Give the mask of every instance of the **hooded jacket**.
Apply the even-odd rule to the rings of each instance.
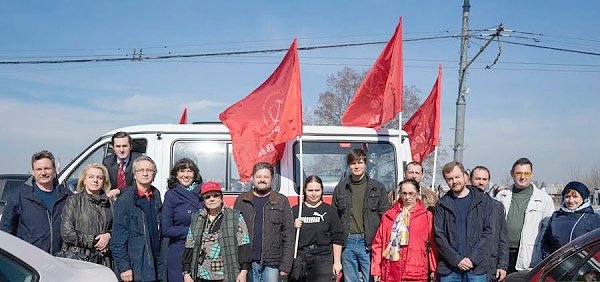
[[[587,200],[577,209],[573,211],[569,210],[563,205],[558,211],[554,212],[550,220],[548,228],[545,231],[542,242],[542,251],[543,259],[555,251],[569,242],[582,235],[597,228],[600,228],[600,214],[596,214],[590,204],[589,200]]]
[[[418,200],[415,204],[410,213],[409,226],[409,241],[407,246],[400,248],[400,261],[390,261],[382,257],[382,253],[386,249],[390,239],[394,222],[402,209],[402,202],[398,201],[382,216],[381,223],[374,238],[372,246],[371,275],[381,277],[381,281],[428,280],[428,272],[435,272],[437,267],[437,253],[433,231],[433,214]]]
[[[0,224],[0,230],[4,231],[24,240],[55,256],[60,249],[62,244],[60,232],[61,228],[61,213],[68,197],[72,193],[55,179],[54,182],[54,190],[55,202],[52,211],[48,211],[44,206],[41,199],[34,194],[34,179],[33,176],[24,182],[21,189],[16,189],[16,193],[11,195],[4,210]]]

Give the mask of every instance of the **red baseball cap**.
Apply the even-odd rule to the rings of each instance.
[[[208,182],[203,183],[201,187],[201,193],[199,194],[203,195],[209,192],[218,192],[222,193],[222,187],[220,183],[212,181],[208,181]]]

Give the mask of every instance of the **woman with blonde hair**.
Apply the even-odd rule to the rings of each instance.
[[[63,240],[63,246],[58,256],[67,257],[91,262],[103,265],[108,267],[112,267],[112,261],[109,250],[108,245],[111,238],[112,222],[112,200],[105,195],[111,186],[107,168],[100,164],[94,163],[84,167],[80,174],[77,189],[78,193],[69,197],[62,212],[61,221],[61,236]]]

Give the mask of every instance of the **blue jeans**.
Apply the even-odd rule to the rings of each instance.
[[[445,276],[440,276],[440,282],[486,282],[487,280],[487,275],[485,274],[475,274],[467,272],[453,272]]]
[[[373,281],[370,275],[370,252],[366,246],[364,234],[349,234],[342,255],[342,264],[344,280],[346,282],[355,282],[359,281],[359,270],[362,275],[362,281],[366,282],[369,281]]]
[[[280,280],[279,269],[276,267],[262,265],[258,262],[254,261],[252,264],[252,269],[248,276],[248,282],[277,282]]]

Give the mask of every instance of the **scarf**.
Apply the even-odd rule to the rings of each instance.
[[[194,182],[192,183],[188,186],[187,187],[182,185],[184,189],[190,192],[192,192],[197,186],[198,188],[198,182]]]
[[[394,221],[391,234],[389,243],[383,253],[383,257],[391,261],[400,261],[400,247],[408,245],[409,239],[409,227],[410,209],[406,208],[402,208],[401,212],[398,215]]]

